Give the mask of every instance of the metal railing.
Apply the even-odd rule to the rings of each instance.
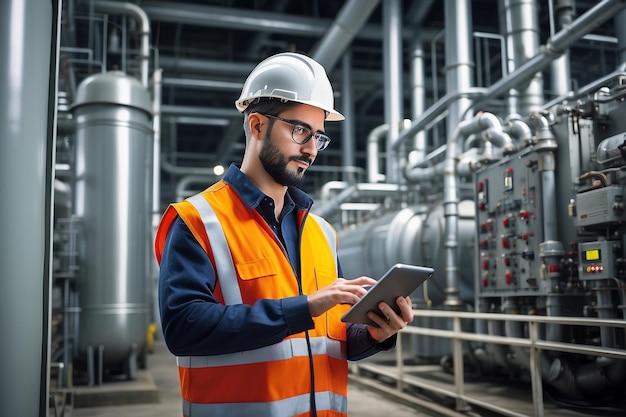
[[[626,360],[626,351],[615,348],[548,341],[540,337],[541,324],[621,328],[626,330],[626,320],[614,319],[602,319],[567,317],[554,317],[531,315],[500,314],[414,309],[415,317],[443,318],[451,320],[451,330],[436,329],[411,325],[402,330],[398,336],[395,354],[397,371],[395,375],[385,375],[396,379],[396,390],[403,392],[407,384],[417,385],[415,380],[408,382],[404,368],[403,335],[419,335],[452,339],[454,383],[454,391],[445,390],[428,384],[419,387],[455,398],[457,411],[464,411],[468,409],[468,404],[473,404],[507,416],[524,416],[524,414],[486,403],[479,398],[466,395],[464,385],[463,342],[468,341],[490,343],[529,348],[530,364],[529,368],[533,403],[533,417],[544,417],[544,406],[540,355],[542,351],[550,351],[597,356]],[[462,330],[462,320],[513,321],[526,323],[528,327],[528,338],[509,337],[466,332]],[[354,363],[353,370],[361,368],[367,369],[367,364]]]

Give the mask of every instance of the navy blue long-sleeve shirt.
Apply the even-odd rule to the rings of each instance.
[[[309,310],[306,294],[282,299],[260,299],[252,305],[239,304],[226,306],[219,304],[213,294],[216,282],[215,270],[209,258],[183,221],[177,217],[168,234],[160,263],[159,302],[164,337],[169,350],[178,356],[215,355],[251,350],[279,342],[289,335],[311,329],[315,326]],[[272,199],[263,193],[235,166],[231,165],[224,178],[225,182],[232,186],[246,205],[259,211],[283,243],[295,272],[299,273],[299,242],[297,224],[295,217],[296,209],[310,209],[313,200],[299,189],[290,187],[285,198],[284,207],[279,219],[275,219]],[[365,325],[348,323],[347,328],[347,354],[349,360],[358,360],[395,346],[395,336],[377,345],[369,336]],[[343,275],[339,267],[339,276]]]

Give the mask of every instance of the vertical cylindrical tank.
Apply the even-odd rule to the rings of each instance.
[[[146,287],[151,213],[152,142],[151,103],[149,93],[137,80],[118,70],[90,76],[80,84],[72,111],[76,124],[76,142],[74,212],[81,220],[83,233],[79,247],[79,302],[81,310],[79,330],[78,355],[82,355],[88,348],[103,348],[103,363],[108,364],[122,362],[130,356],[133,348],[143,349],[148,321],[148,304]]]
[[[4,416],[31,416],[46,415],[48,408],[49,330],[51,234],[51,213],[54,140],[55,92],[59,5],[56,1],[5,0],[0,2],[0,108],[0,339],[0,414]]]

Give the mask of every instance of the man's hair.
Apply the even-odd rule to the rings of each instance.
[[[246,141],[250,134],[247,124],[249,114],[254,113],[270,114],[276,116],[281,112],[298,105],[298,102],[282,100],[275,98],[268,98],[264,97],[262,98],[258,98],[252,101],[244,111],[244,129]],[[270,123],[273,123],[274,119],[270,119]]]

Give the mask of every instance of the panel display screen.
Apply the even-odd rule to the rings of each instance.
[[[592,250],[588,250],[584,251],[584,257],[585,261],[597,261],[601,260],[601,253],[599,249],[590,249]]]

